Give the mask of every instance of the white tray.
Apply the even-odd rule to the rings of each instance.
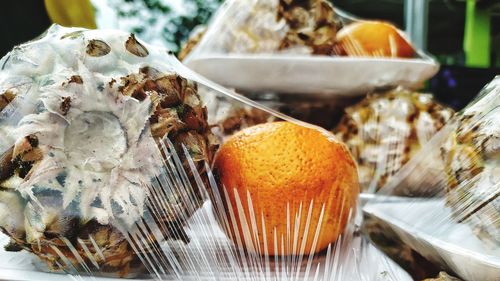
[[[500,248],[493,248],[477,238],[468,225],[455,223],[450,219],[451,211],[445,204],[443,199],[416,200],[369,203],[362,209],[367,214],[372,216],[396,232],[401,239],[416,251],[428,259],[454,272],[464,279],[474,281],[483,281],[487,280],[500,281]]]
[[[361,95],[378,88],[400,85],[411,87],[417,87],[437,73],[439,67],[437,63],[431,59],[401,59],[310,56],[273,55],[227,55],[225,56],[212,56],[200,57],[186,61],[185,64],[193,70],[222,85],[240,90],[265,90],[283,93],[316,94],[346,95],[353,96]]]
[[[340,259],[340,267],[353,268],[352,262],[359,263],[358,269],[345,270],[348,276],[343,275],[340,280],[358,280],[357,276],[361,276],[367,281],[408,281],[412,280],[410,276],[396,264],[363,238],[359,237],[354,239],[351,258],[355,257],[355,262],[351,259],[347,260]],[[0,280],[35,280],[39,281],[48,280],[94,280],[98,281],[123,280],[110,278],[77,276],[73,277],[68,275],[55,273],[46,273],[39,269],[43,267],[36,257],[26,252],[6,252],[2,247],[9,241],[5,235],[0,234]],[[212,245],[207,245],[206,240],[213,242],[221,241],[221,246],[227,239],[219,227],[213,229],[210,239],[207,238],[207,227],[213,227],[213,225],[195,225],[191,223],[187,231],[191,238],[191,243],[183,247],[184,253],[191,253],[199,257],[203,256],[211,259],[216,252]],[[195,266],[200,269],[194,273],[187,272],[182,276],[182,280],[208,280],[212,281],[225,280],[234,280],[234,274],[229,267],[226,272],[220,271],[218,276],[214,276],[210,269],[205,268],[203,263]],[[194,215],[193,220],[198,220],[200,215],[206,218],[214,219],[211,213],[211,207],[208,203]],[[287,281],[291,280],[302,281],[314,279],[299,277],[281,275],[279,280]],[[325,257],[321,256],[313,264],[311,271],[324,266]],[[239,280],[249,280],[256,281],[260,279],[259,274],[251,276],[240,276]],[[162,276],[162,280],[179,280],[172,276]],[[317,280],[322,280],[321,276],[317,276]],[[202,249],[195,247],[202,244]],[[220,277],[233,276],[226,279]],[[146,280],[144,278],[132,280]]]

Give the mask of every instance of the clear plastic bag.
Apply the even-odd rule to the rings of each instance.
[[[360,179],[361,188],[364,192],[373,193],[380,189],[385,183],[390,182],[391,178],[445,125],[454,116],[454,111],[450,108],[437,102],[431,94],[415,92],[400,87],[393,90],[383,92],[371,93],[361,101],[344,109],[344,114],[340,122],[333,131],[339,139],[346,143],[358,164],[358,172]]]
[[[292,277],[325,280],[380,280],[405,280],[408,276],[356,233],[357,200],[359,191],[355,163],[344,144],[338,142],[331,133],[264,108],[200,76],[186,68],[164,49],[148,45],[131,35],[117,31],[89,30],[53,26],[38,39],[17,47],[0,61],[0,92],[13,96],[0,113],[0,228],[5,251],[0,251],[0,257],[8,257],[2,265],[2,279],[20,275],[37,280],[48,277],[38,271],[67,273],[78,279],[101,276],[170,280],[273,279],[286,280]],[[245,120],[247,115],[234,114],[243,111],[264,116],[257,121]],[[226,130],[225,122],[237,124]]]
[[[361,20],[339,9],[333,7],[329,1],[319,0],[302,1],[286,0],[247,0],[243,1],[227,1],[213,18],[197,48],[193,52],[193,56],[202,55],[195,53],[228,54],[264,54],[277,53],[352,56],[395,57],[418,57],[417,51],[413,48],[404,34],[395,27],[386,22]]]
[[[280,93],[359,95],[376,89],[401,85],[413,88],[418,88],[438,71],[438,65],[430,56],[413,47],[403,32],[393,25],[383,21],[358,19],[335,7],[328,0],[228,0],[217,10],[203,33],[194,33],[181,54],[184,63],[192,69],[214,81],[225,86],[247,91],[274,91]]]
[[[497,280],[500,276],[500,212],[498,195],[500,191],[500,158],[499,154],[500,126],[500,79],[498,76],[481,91],[476,99],[463,110],[459,112],[404,166],[379,191],[377,196],[365,206],[364,212],[395,231],[404,242],[428,259],[452,271],[465,280]]]
[[[138,223],[144,221],[172,223],[171,228],[162,230],[163,238],[187,240],[182,225],[203,203],[200,190],[171,191],[165,194],[165,202],[169,207],[161,217],[153,217],[149,211],[152,192],[150,187],[152,179],[164,174],[162,157],[157,148],[167,135],[178,150],[184,145],[190,152],[189,156],[198,173],[203,174],[215,152],[216,144],[207,122],[205,109],[198,93],[196,83],[185,78],[176,71],[180,64],[164,50],[150,47],[140,42],[131,34],[117,34],[113,31],[93,31],[53,26],[39,39],[16,47],[2,59],[1,91],[15,93],[15,98],[1,113],[2,139],[0,149],[1,159],[2,229],[11,239],[8,249],[29,251],[37,255],[52,270],[70,270],[74,267],[86,272],[96,268],[100,272],[128,276],[141,272],[141,261],[126,233],[138,230]],[[154,239],[141,246],[145,252],[159,242]],[[187,155],[180,154],[184,170],[189,168]],[[181,195],[191,197],[190,205],[180,200]],[[195,183],[193,176],[189,174],[189,182]]]

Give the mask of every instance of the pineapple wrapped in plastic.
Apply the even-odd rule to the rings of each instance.
[[[123,277],[141,264],[136,251],[147,251],[160,241],[157,235],[145,233],[145,244],[138,245],[128,236],[137,231],[139,223],[152,220],[168,227],[159,235],[164,239],[188,240],[181,226],[203,202],[195,189],[182,189],[194,181],[193,172],[202,175],[214,152],[213,140],[207,121],[207,111],[198,93],[196,84],[177,73],[179,63],[164,50],[139,42],[133,35],[112,31],[94,31],[53,26],[41,38],[17,47],[1,60],[0,84],[2,109],[0,119],[0,229],[11,238],[10,250],[27,250],[39,256],[53,269],[64,269],[93,264],[99,271],[117,273]],[[170,161],[172,156],[159,153],[157,146],[170,146],[178,152],[178,161],[187,173],[182,183],[176,183],[167,191],[151,190],[152,182],[165,175],[162,170],[163,161]],[[161,216],[151,217],[151,208],[155,208],[162,203]]]
[[[333,55],[336,34],[337,30],[340,26],[340,22],[336,21],[334,10],[330,2],[322,0],[297,1],[293,0],[280,0],[278,10],[278,19],[284,19],[289,27],[289,28],[279,47],[280,50],[290,49],[304,47],[312,50],[312,54]]]
[[[0,94],[0,111],[1,111],[10,104],[10,102],[14,99],[15,95],[15,94],[10,91],[7,91],[2,94]]]
[[[442,144],[440,149],[445,168],[447,193],[447,204],[453,208],[453,214],[459,222],[466,222],[473,226],[475,232],[481,239],[500,246],[500,197],[500,104],[499,100],[500,94],[499,78],[497,78],[485,89],[490,91],[486,95],[460,113],[447,140]]]
[[[336,135],[347,144],[351,152],[357,160],[361,186],[363,191],[374,192],[381,188],[404,164],[408,162],[433,135],[438,132],[453,115],[454,111],[436,102],[431,95],[418,93],[400,89],[396,89],[382,94],[371,94],[359,103],[345,109],[345,114],[335,131]]]
[[[379,196],[365,205],[364,211],[379,224],[392,230],[404,243],[441,268],[448,270],[464,280],[497,280],[499,276],[500,230],[500,99],[500,76],[484,87],[477,98],[464,109],[457,113],[406,164],[376,193],[380,195],[400,194],[398,190],[409,189],[413,190],[403,197]]]
[[[180,53],[181,59],[185,59],[198,43],[203,44],[202,36],[210,37],[215,36],[218,40],[210,40],[208,48],[224,52],[237,53],[273,53],[277,51],[292,53],[333,55],[336,34],[341,25],[335,14],[333,7],[330,2],[323,0],[250,0],[248,1],[230,1],[218,12],[212,25],[204,32],[195,31]],[[232,19],[228,24],[227,19]]]

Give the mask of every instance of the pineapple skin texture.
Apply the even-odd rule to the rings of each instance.
[[[160,138],[168,137],[174,146],[191,183],[195,184],[191,169],[181,147],[186,147],[197,171],[205,181],[204,171],[206,164],[210,164],[216,147],[212,143],[213,139],[207,121],[207,112],[199,95],[196,83],[184,78],[175,71],[175,63],[164,50],[141,43],[132,35],[116,32],[105,32],[53,26],[43,37],[18,47],[1,60],[4,69],[0,72],[0,112],[8,117],[15,108],[30,108],[24,100],[50,100],[51,107],[39,106],[29,113],[34,116],[45,114],[57,120],[73,118],[82,112],[81,108],[92,107],[98,96],[115,95],[118,108],[125,101],[138,107],[137,111],[128,113],[126,109],[118,110],[126,120],[145,120],[144,129],[151,138],[159,143]],[[48,160],[53,157],[51,146],[46,143],[47,135],[42,129],[13,139],[2,133],[0,144],[12,142],[12,146],[0,152],[0,230],[12,239],[6,249],[14,251],[25,250],[33,253],[46,262],[49,268],[55,270],[66,270],[73,267],[80,268],[84,263],[99,272],[125,277],[140,272],[143,268],[137,253],[119,228],[92,213],[84,212],[80,197],[72,197],[69,201],[63,194],[69,183],[54,177],[53,182],[59,181],[63,191],[37,191],[35,195],[26,193],[22,186],[33,179]],[[182,228],[185,219],[203,203],[199,191],[191,190],[192,206],[187,208],[176,194],[170,195],[166,204],[172,204],[166,215],[157,219],[161,223],[180,226],[166,229],[162,234],[164,239],[188,240]],[[79,100],[82,96],[56,98],[56,94],[48,91],[51,87],[74,94],[85,93],[87,100]],[[0,121],[0,131],[12,132],[20,129]],[[144,237],[151,241],[157,241],[151,234],[145,232]],[[97,165],[98,172],[107,171],[108,167]],[[100,200],[93,200],[91,209],[100,204]],[[57,136],[65,135],[56,129],[52,133]],[[150,196],[146,190],[138,198]],[[48,123],[45,128],[42,122],[41,128],[52,130]],[[132,222],[127,230],[134,231]],[[79,194],[86,193],[84,185]],[[102,108],[98,101],[95,108]],[[8,210],[16,215],[7,215]],[[139,118],[127,116],[137,114]],[[38,92],[28,92],[35,88]],[[131,148],[129,144],[123,149]]]
[[[438,132],[453,115],[455,111],[436,102],[431,95],[414,92],[402,89],[397,89],[379,94],[370,94],[359,103],[345,109],[345,114],[334,131],[339,139],[345,142],[358,163],[358,172],[360,179],[361,189],[365,192],[375,192],[385,185],[403,165],[409,161],[434,134]]]
[[[466,112],[457,118],[455,128],[441,148],[441,157],[444,163],[446,180],[446,195],[447,205],[451,207],[454,219],[461,223],[467,223],[472,229],[476,236],[492,247],[500,245],[500,221],[498,217],[500,210],[500,129],[498,122],[500,115],[500,109],[496,107],[491,110],[486,109],[474,112]]]

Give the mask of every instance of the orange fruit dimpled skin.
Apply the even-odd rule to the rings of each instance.
[[[345,228],[351,213],[355,210],[359,189],[356,164],[344,144],[335,140],[332,136],[315,129],[307,128],[288,122],[273,122],[247,128],[230,137],[221,147],[214,162],[214,171],[218,179],[218,188],[224,203],[224,210],[217,210],[219,214],[225,213],[230,218],[229,205],[234,215],[234,220],[228,219],[228,228],[225,232],[236,242],[235,237],[239,236],[246,249],[264,254],[274,255],[283,254],[288,255],[321,251],[338,238]],[[248,201],[250,195],[254,215],[252,220]],[[313,250],[313,242],[317,229],[319,229],[316,245]],[[287,208],[289,215],[289,225],[287,228]],[[312,202],[311,215],[307,216]],[[305,229],[309,216],[309,228]],[[284,247],[280,247],[283,238]],[[265,231],[262,225],[264,221]]]
[[[392,57],[409,58],[414,57],[415,53],[413,48],[401,31],[391,24],[379,21],[360,21],[348,25],[339,30],[337,37],[337,51],[339,55],[356,56],[381,57]]]

